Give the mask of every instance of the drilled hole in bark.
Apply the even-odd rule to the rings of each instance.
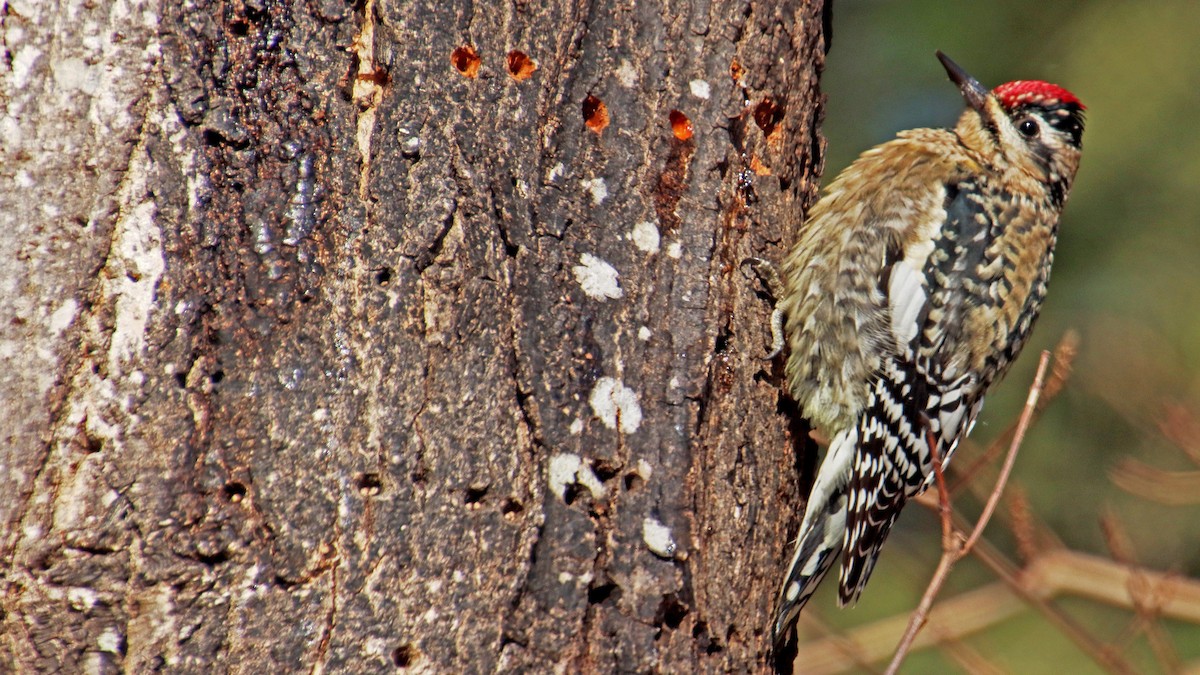
[[[378,473],[363,473],[356,480],[356,486],[360,494],[365,497],[375,496],[381,493],[382,489],[382,482]]]
[[[764,132],[769,137],[776,129],[783,116],[783,108],[779,105],[770,97],[766,97],[756,106],[753,117],[756,123]]]
[[[233,503],[238,503],[244,499],[247,493],[247,487],[242,483],[238,481],[229,481],[223,488],[223,492],[227,500]]]
[[[510,497],[502,500],[501,507],[502,514],[511,518],[515,518],[524,512],[524,506],[519,500]]]
[[[225,374],[223,370],[216,370],[211,374],[210,378],[211,382],[215,384],[219,384],[225,378]]]
[[[502,653],[508,645],[514,645],[523,649],[528,647],[527,642],[507,633],[503,633],[501,637],[500,650]]]
[[[581,488],[577,483],[572,483],[564,486],[562,498],[565,504],[569,506],[572,505],[575,500],[578,496]]]
[[[234,20],[230,25],[230,29],[232,34],[240,37],[248,34],[250,26],[249,22],[243,19]]]
[[[481,60],[473,46],[468,43],[457,48],[452,52],[451,59],[453,66],[463,75],[469,78],[475,78],[478,74],[481,64]]]
[[[89,454],[94,454],[101,451],[103,448],[103,439],[88,434],[85,438],[85,451]]]
[[[723,328],[718,334],[714,347],[714,352],[718,354],[724,354],[729,348],[729,344],[731,337],[731,331],[727,328]]]
[[[622,592],[619,586],[611,582],[591,586],[588,590],[588,603],[594,605],[603,603],[611,599],[614,603],[620,598]]]
[[[720,653],[724,649],[715,637],[709,634],[707,623],[704,621],[697,621],[692,631],[692,635],[702,649],[709,655]]]
[[[378,285],[387,285],[393,279],[393,271],[389,268],[385,267],[378,271],[375,276],[375,280]]]
[[[626,491],[632,491],[641,487],[645,482],[642,476],[637,471],[629,471],[623,478],[623,486]]]
[[[656,614],[655,623],[673,629],[677,629],[690,611],[688,607],[681,602],[677,595],[672,593],[664,595]]]
[[[420,657],[420,653],[416,646],[411,644],[405,644],[393,650],[392,655],[392,660],[395,666],[399,668],[406,668],[415,664]]]
[[[473,506],[477,507],[481,505],[489,490],[489,486],[483,485],[481,486],[469,486],[465,492],[464,499],[464,504],[468,506]]]
[[[390,80],[389,72],[386,67],[377,66],[369,73],[360,73],[356,72],[355,77],[358,81],[364,81],[371,82],[378,86],[383,87],[389,84]]]
[[[228,551],[222,549],[210,554],[199,554],[195,557],[198,561],[210,567],[219,565],[229,561],[230,556]]]
[[[677,110],[671,110],[669,114],[669,118],[674,136],[679,140],[686,141],[692,138],[694,133],[692,124],[689,118],[683,113]]]
[[[602,482],[606,482],[614,478],[619,473],[620,468],[612,463],[604,460],[598,460],[593,463],[593,469],[595,474]]]
[[[187,374],[182,372],[178,372],[174,374],[174,379],[176,383],[179,388],[186,388],[187,384]]]
[[[507,59],[508,74],[518,81],[529,79],[537,68],[536,62],[523,52],[518,50],[508,52]]]
[[[582,116],[586,126],[594,132],[598,134],[602,132],[609,124],[610,119],[607,107],[601,99],[592,95],[588,95],[582,103]]]

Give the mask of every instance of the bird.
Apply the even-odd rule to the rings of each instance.
[[[935,480],[934,452],[944,465],[973,427],[989,388],[1004,375],[1027,341],[1047,291],[1060,218],[1080,164],[1085,105],[1067,89],[1041,80],[1017,80],[988,89],[939,50],[937,57],[967,104],[953,129],[912,129],[862,154],[832,182],[810,212],[779,270],[761,258],[748,259],[776,301],[772,318],[773,358],[786,344],[785,383],[801,414],[829,444],[807,501],[793,555],[780,590],[772,633],[777,651],[793,636],[796,618],[836,559],[841,558],[838,606],[856,603],[869,579],[885,539],[907,501],[925,490]]]

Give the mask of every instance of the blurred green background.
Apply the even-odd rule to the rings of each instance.
[[[1148,567],[1200,579],[1200,493],[1183,506],[1157,503],[1119,489],[1109,477],[1120,462],[1131,458],[1160,470],[1196,472],[1200,467],[1158,430],[1171,407],[1200,419],[1200,2],[1194,0],[1070,2],[1057,0],[993,2],[834,0],[832,46],[822,84],[828,98],[824,130],[829,142],[825,184],[864,150],[909,127],[954,125],[963,101],[933,55],[940,48],[988,87],[1016,79],[1043,79],[1072,89],[1088,107],[1082,167],[1063,219],[1049,296],[1032,340],[1021,359],[990,398],[964,456],[988,442],[1018,416],[1041,349],[1051,349],[1068,329],[1079,332],[1080,346],[1071,380],[1026,438],[1013,479],[1027,495],[1033,511],[1071,549],[1111,557],[1100,523],[1101,515],[1111,513],[1128,534],[1136,560]],[[905,612],[913,607],[939,556],[939,526],[929,510],[911,506],[895,532],[857,609],[837,611],[833,583],[826,583],[806,611],[839,628]],[[1026,613],[967,643],[1005,673],[1103,672],[1035,613]],[[1103,641],[1119,638],[1133,616],[1084,599],[1057,603]],[[1200,672],[1200,626],[1164,620],[1179,662]],[[955,570],[942,598],[995,578],[969,560]],[[941,656],[924,652],[911,659],[904,672],[958,672],[963,667]],[[1167,671],[1140,637],[1125,654],[1141,672]],[[1015,557],[1010,530],[998,519],[987,538]],[[977,505],[965,498],[962,510],[976,514]]]

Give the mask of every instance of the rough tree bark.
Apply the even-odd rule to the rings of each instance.
[[[435,671],[740,671],[767,667],[769,615],[800,497],[796,458],[773,364],[765,364],[767,303],[737,265],[749,253],[776,256],[814,196],[821,160],[818,79],[824,56],[822,2],[484,3],[241,0],[207,3],[12,0],[4,2],[0,188],[0,434],[0,552],[4,569],[0,670],[371,672],[386,668]]]

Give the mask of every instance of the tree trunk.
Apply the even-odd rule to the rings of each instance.
[[[801,504],[795,430],[780,412],[779,363],[766,363],[768,303],[738,264],[747,254],[778,256],[815,194],[822,149],[818,77],[824,58],[822,2],[621,3],[613,7],[563,2],[496,4],[246,0],[220,3],[8,1],[1,16],[5,35],[0,294],[0,432],[0,554],[4,562],[0,671],[381,671],[739,671],[768,668],[770,614]]]

